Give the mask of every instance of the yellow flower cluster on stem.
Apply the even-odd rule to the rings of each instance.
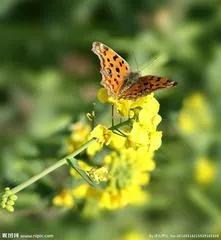
[[[183,107],[178,117],[178,122],[180,129],[181,130],[183,134],[188,135],[197,134],[208,131],[210,130],[213,124],[213,122],[212,113],[207,100],[205,96],[201,93],[200,92],[196,92],[186,98],[183,103]]]
[[[183,137],[191,144],[191,146],[198,154],[203,155],[205,154],[212,140],[213,136],[212,131],[213,131],[214,121],[212,109],[207,98],[204,94],[199,92],[196,92],[189,96],[184,99],[183,106],[178,116],[178,128]]]
[[[159,104],[154,97],[153,94],[140,98],[136,101],[126,100],[118,100],[104,95],[104,90],[102,90],[103,101],[115,106],[123,121],[109,128],[103,125],[99,124],[91,131],[91,126],[78,122],[72,126],[72,132],[69,141],[68,155],[26,181],[11,189],[7,188],[5,194],[3,194],[1,206],[9,211],[14,211],[14,203],[17,198],[15,194],[26,188],[58,168],[68,164],[72,167],[71,172],[73,177],[80,184],[72,188],[66,188],[59,194],[53,198],[54,205],[70,208],[74,207],[79,202],[84,203],[85,209],[85,214],[90,215],[92,210],[105,208],[108,209],[114,209],[123,207],[129,204],[143,204],[149,199],[149,195],[144,187],[148,184],[150,177],[150,173],[155,169],[154,153],[161,145],[162,132],[156,130],[161,118],[158,114],[159,108]],[[75,156],[87,149],[87,158],[82,161],[76,159]]]
[[[212,183],[215,179],[216,175],[216,166],[212,159],[207,157],[210,145],[213,140],[213,131],[214,121],[212,109],[207,98],[203,93],[199,92],[195,92],[185,98],[183,102],[183,106],[178,116],[178,125],[180,132],[184,138],[188,141],[195,154],[194,159],[195,157],[194,177],[196,182],[201,185],[208,185]]]
[[[202,185],[207,185],[213,182],[216,176],[216,168],[214,163],[209,159],[204,157],[201,157],[197,159],[195,166],[195,178],[197,182],[198,183]]]
[[[98,98],[101,102],[113,105],[123,120],[123,124],[117,124],[117,126],[109,128],[100,124],[93,129],[88,136],[88,139],[96,139],[86,150],[90,162],[78,162],[82,169],[88,172],[92,169],[98,158],[100,159],[98,166],[106,171],[103,187],[100,189],[96,189],[85,183],[80,184],[78,188],[73,188],[72,192],[72,196],[75,202],[83,201],[89,215],[90,207],[87,205],[92,202],[97,205],[97,209],[114,209],[121,208],[130,204],[143,204],[147,202],[150,196],[144,187],[149,183],[151,170],[152,172],[155,168],[154,153],[161,145],[162,132],[156,129],[161,120],[159,113],[159,104],[152,93],[135,101],[120,99],[115,99],[107,96],[106,90],[102,88],[98,93]],[[71,173],[74,178],[78,180],[79,176],[71,168]],[[71,136],[73,137],[75,133],[73,132]],[[94,208],[95,204],[90,208]]]

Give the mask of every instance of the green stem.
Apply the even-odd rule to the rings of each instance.
[[[37,181],[46,175],[50,173],[56,169],[64,165],[65,164],[67,164],[67,159],[70,159],[74,157],[87,148],[95,139],[91,139],[84,144],[77,150],[71,154],[67,156],[66,156],[51,166],[47,168],[40,173],[32,177],[26,181],[21,184],[17,186],[10,190],[14,193],[14,194],[22,190],[27,187],[33,183]]]
[[[114,125],[114,104],[112,104],[111,111],[111,116],[112,124],[112,128]]]
[[[93,180],[89,175],[86,175],[88,174],[79,167],[79,166],[76,158],[68,159],[67,157],[67,161],[70,166],[75,169],[76,172],[89,184],[93,187],[95,188],[99,188],[99,184],[95,184]]]
[[[192,187],[188,190],[189,196],[193,202],[197,205],[209,216],[213,219],[218,222],[221,222],[221,212],[219,208],[208,198],[198,189],[194,187]]]
[[[121,122],[117,124],[116,125],[109,128],[109,130],[117,130],[117,129],[130,123],[131,121],[131,119],[128,119],[123,122]]]
[[[67,159],[68,160],[72,159],[87,148],[95,139],[91,139],[84,144],[78,149],[74,152],[69,155],[66,156],[51,166],[47,168],[40,173],[32,177],[26,181],[11,189],[14,195],[15,194],[27,187],[33,183],[37,181],[48,174],[60,167],[68,163]],[[120,123],[115,125],[115,126],[110,127],[109,130],[114,130],[127,124],[131,121],[130,120],[126,120],[126,121]]]

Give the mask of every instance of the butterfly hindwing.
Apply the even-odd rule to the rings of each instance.
[[[122,91],[119,97],[125,99],[132,99],[134,100],[138,98],[138,97],[145,96],[150,93],[159,89],[168,88],[172,87],[176,85],[176,82],[169,79],[165,77],[161,77],[150,75],[146,75],[148,76],[139,77],[137,80],[137,81],[124,91]]]
[[[94,42],[92,46],[92,51],[99,57],[101,66],[101,70],[100,71],[102,75],[102,79],[101,84],[108,90],[109,94],[114,95],[112,96],[117,97],[123,85],[125,80],[128,76],[130,73],[130,67],[128,63],[112,49],[102,43],[98,42]]]

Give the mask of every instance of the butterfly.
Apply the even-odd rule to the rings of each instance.
[[[107,90],[109,95],[115,98],[120,99],[126,99],[135,100],[140,97],[145,96],[154,91],[159,89],[166,88],[174,87],[177,83],[165,77],[161,77],[152,75],[143,76],[138,72],[133,72],[127,62],[111,48],[100,42],[93,42],[92,47],[92,51],[99,57],[101,66],[100,72],[102,75],[101,85],[103,85]]]

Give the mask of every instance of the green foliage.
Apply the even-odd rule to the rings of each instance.
[[[220,205],[221,197],[220,187],[221,179],[220,149],[221,139],[221,86],[220,82],[221,48],[221,6],[219,1],[171,1],[149,1],[143,0],[113,1],[86,0],[78,1],[70,0],[64,1],[56,0],[52,1],[2,0],[0,7],[0,131],[0,188],[2,192],[6,186],[15,186],[38,173],[65,154],[64,146],[69,135],[68,130],[72,122],[80,119],[83,114],[92,110],[101,77],[99,73],[98,61],[90,50],[93,41],[98,40],[112,47],[125,57],[136,71],[136,60],[140,68],[157,56],[163,55],[163,66],[156,65],[145,68],[144,71],[163,76],[169,76],[179,84],[176,88],[155,94],[161,105],[160,112],[163,120],[160,126],[163,132],[163,145],[156,155],[157,167],[148,186],[152,199],[150,203],[140,208],[129,208],[102,214],[96,219],[82,219],[77,211],[57,209],[52,203],[53,196],[70,183],[70,176],[67,169],[59,170],[44,178],[23,192],[17,202],[18,206],[14,214],[9,215],[0,209],[0,230],[11,232],[40,233],[54,234],[56,239],[118,239],[129,230],[142,232],[147,239],[149,233],[221,233]],[[210,140],[205,145],[201,143],[200,135],[195,139],[186,137],[179,128],[178,118],[184,100],[195,92],[200,92],[205,96],[213,117],[214,124],[209,131]],[[217,174],[214,181],[204,187],[196,182],[194,174],[199,152],[203,152],[215,166]],[[106,121],[106,109],[96,105],[96,109]],[[197,140],[201,149],[197,149]],[[196,122],[201,120],[196,118]]]

